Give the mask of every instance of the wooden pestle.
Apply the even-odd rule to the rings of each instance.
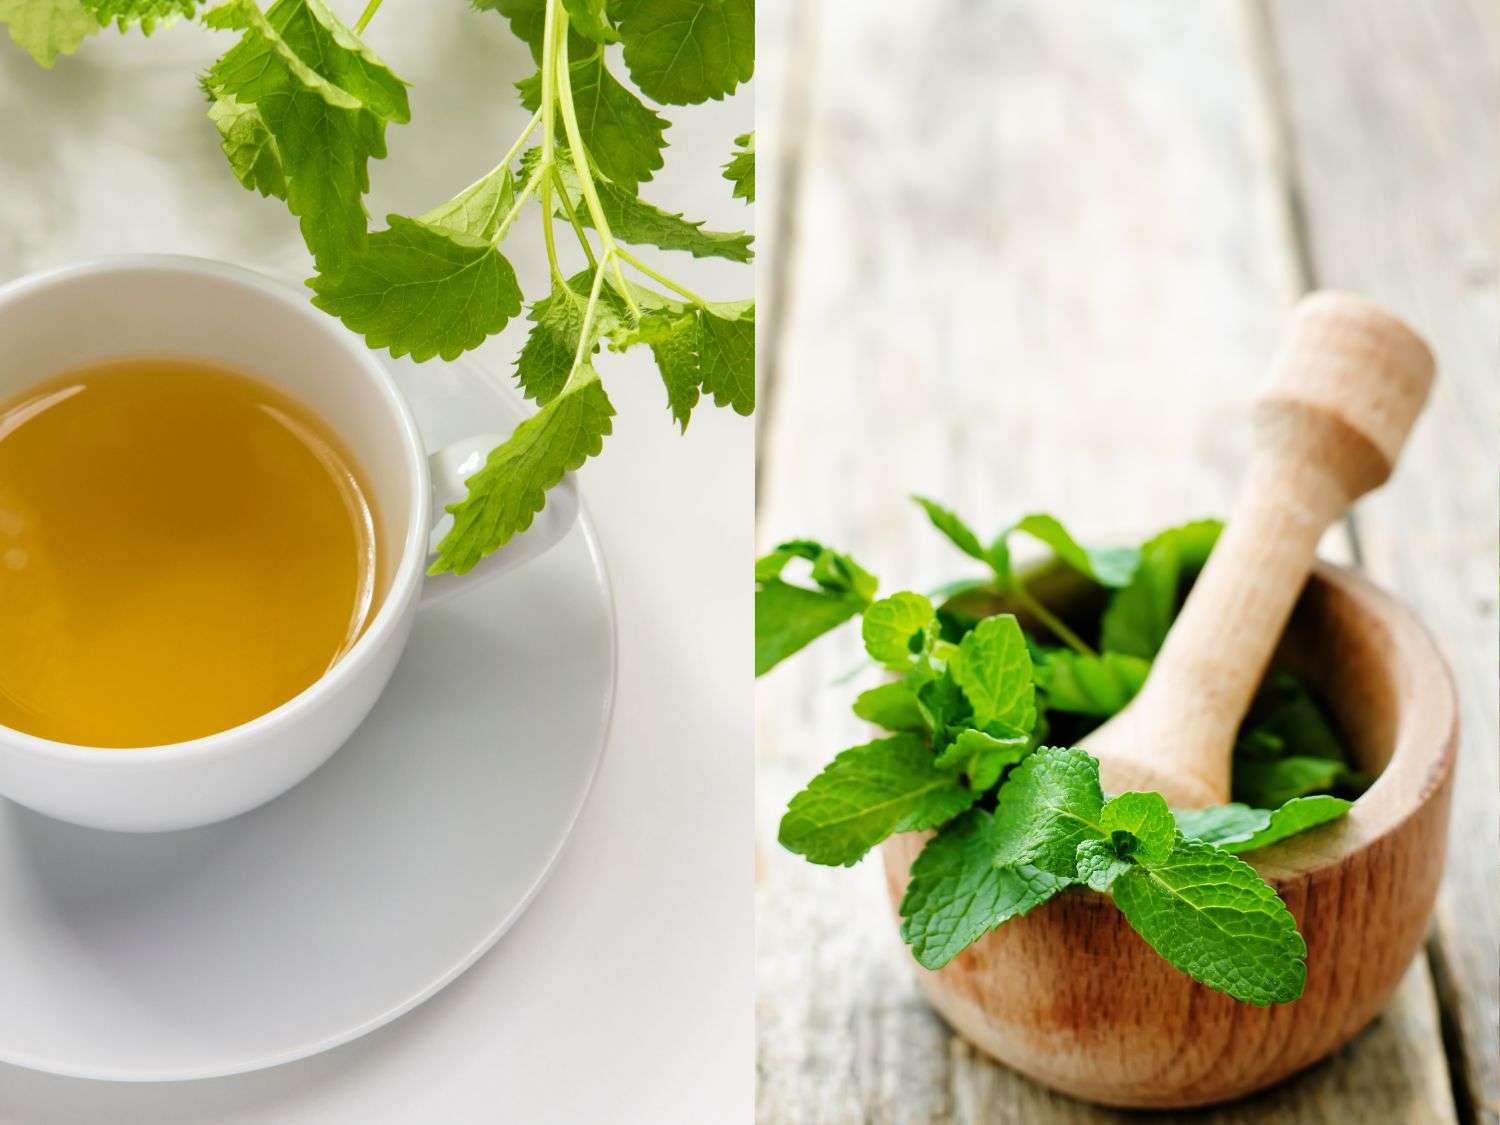
[[[1102,787],[1110,794],[1139,789],[1160,792],[1174,808],[1199,808],[1229,801],[1233,740],[1312,568],[1320,536],[1359,496],[1385,482],[1428,392],[1434,372],[1433,354],[1413,330],[1369,300],[1338,292],[1317,292],[1302,299],[1254,409],[1254,449],[1250,469],[1231,517],[1155,660],[1143,689],[1124,710],[1083,740],[1081,745],[1100,760]]]

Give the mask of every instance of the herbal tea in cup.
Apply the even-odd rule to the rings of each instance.
[[[0,617],[6,637],[0,648],[0,725],[55,741],[101,748],[147,747],[192,740],[242,724],[285,703],[321,677],[356,641],[375,608],[375,522],[360,471],[322,420],[284,395],[244,375],[190,360],[132,359],[84,368],[43,382],[0,405]]]

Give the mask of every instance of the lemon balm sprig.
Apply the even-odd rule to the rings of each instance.
[[[750,263],[752,238],[744,232],[714,230],[642,199],[641,190],[663,166],[668,122],[654,106],[685,106],[726,97],[753,75],[754,0],[475,0],[476,18],[502,17],[530,49],[537,71],[515,84],[530,120],[491,172],[419,216],[391,214],[373,231],[364,205],[371,161],[386,157],[386,127],[411,121],[407,85],[362,39],[383,0],[367,0],[351,28],[322,0],[277,0],[265,9],[253,0],[15,0],[0,7],[13,39],[48,67],[110,22],[148,32],[169,20],[196,17],[211,29],[235,32],[239,39],[201,78],[231,171],[246,188],[286,203],[314,261],[313,303],[394,356],[453,359],[500,331],[525,308],[532,327],[515,363],[516,382],[538,408],[471,480],[433,570],[463,572],[530,525],[551,487],[601,449],[614,413],[595,364],[601,350],[649,349],[662,378],[670,413],[682,428],[703,395],[744,415],[754,411],[754,309],[752,301],[710,301],[647,255],[647,248]],[[539,214],[547,265],[547,293],[526,296],[502,247],[526,213]],[[724,173],[732,197],[754,201],[754,145],[749,134],[726,141]],[[585,268],[570,277],[558,226],[573,235]]]

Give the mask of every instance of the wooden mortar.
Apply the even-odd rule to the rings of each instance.
[[[977,942],[941,971],[918,971],[929,1000],[961,1034],[1001,1062],[1065,1093],[1115,1106],[1169,1108],[1204,1105],[1248,1094],[1320,1059],[1347,1041],[1380,1011],[1423,939],[1442,868],[1458,715],[1451,678],[1429,636],[1401,605],[1349,571],[1323,564],[1307,577],[1317,536],[1353,498],[1384,479],[1426,392],[1432,362],[1419,338],[1366,301],[1326,293],[1305,300],[1260,404],[1256,463],[1237,511],[1135,702],[1082,743],[1100,756],[1105,789],[1154,788],[1180,808],[1226,800],[1232,739],[1283,629],[1282,662],[1308,677],[1335,711],[1359,769],[1379,777],[1344,819],[1247,856],[1286,901],[1308,943],[1307,989],[1297,1002],[1268,1008],[1245,1005],[1196,983],[1158,957],[1103,895],[1076,887]],[[898,906],[926,833],[887,840],[882,851],[893,906]]]

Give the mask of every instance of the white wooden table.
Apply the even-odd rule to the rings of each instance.
[[[1431,940],[1383,1017],[1332,1060],[1249,1102],[1202,1115],[1204,1121],[1500,1122],[1497,1028],[1496,496],[1500,381],[1495,352],[1500,13],[1492,4],[1442,0],[1094,4],[762,0],[759,128],[765,223],[758,546],[805,534],[840,546],[885,578],[886,589],[923,588],[970,572],[905,498],[914,491],[944,498],[986,531],[1027,510],[1054,510],[1093,542],[1129,542],[1164,525],[1225,510],[1246,451],[1245,407],[1290,304],[1310,286],[1347,287],[1387,303],[1425,331],[1440,356],[1439,384],[1397,478],[1325,544],[1415,605],[1450,657],[1462,693],[1464,733],[1449,863]],[[838,750],[868,737],[846,706],[859,684],[831,685],[860,660],[851,630],[770,674],[759,691],[758,1119],[772,1123],[1109,1121],[1117,1116],[1060,1098],[974,1054],[921,1001],[874,863],[850,871],[813,868],[774,843],[784,802]]]
[[[750,691],[752,422],[702,406],[680,438],[650,361],[612,356],[601,368],[619,413],[602,457],[582,470],[583,493],[597,521],[618,607],[619,679],[610,743],[593,793],[551,879],[517,926],[470,971],[428,1003],[364,1039],[300,1063],[239,1077],[183,1084],[128,1086],[68,1080],[0,1066],[0,1122],[4,1125],[372,1125],[621,1122],[625,1125],[749,1120],[752,1112],[751,709]],[[195,78],[231,40],[181,25],[149,39],[105,33],[46,73],[0,35],[0,278],[110,252],[161,251],[217,256],[298,281],[310,270],[285,207],[240,189],[223,160]],[[534,66],[497,16],[451,3],[386,3],[370,29],[370,41],[412,86],[413,124],[390,130],[390,159],[372,167],[371,212],[424,210],[488,170],[526,120],[510,85]],[[671,116],[669,165],[654,196],[723,227],[743,227],[749,215],[718,174],[733,136],[750,129],[754,96],[744,90],[733,99]],[[684,260],[673,269],[707,296],[743,297],[751,284],[745,268]],[[518,321],[480,353],[503,381],[528,326]],[[531,234],[515,264],[545,260]],[[352,21],[363,0],[331,0]],[[532,294],[545,272],[520,277]]]

